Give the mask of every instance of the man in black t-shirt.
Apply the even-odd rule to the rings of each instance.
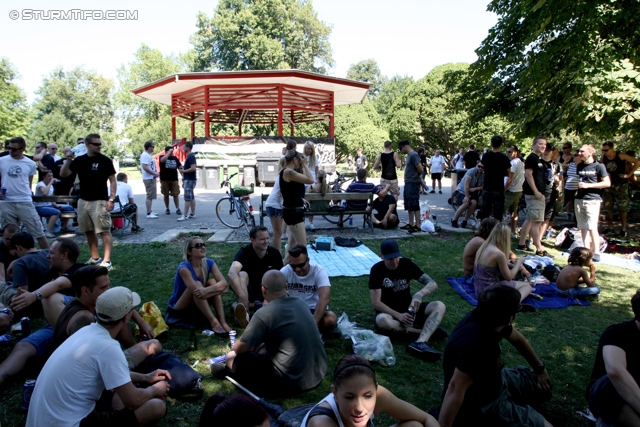
[[[432,362],[439,360],[441,356],[440,352],[428,345],[428,341],[438,329],[438,336],[446,336],[446,332],[439,327],[446,310],[445,306],[441,301],[427,302],[422,302],[424,297],[434,292],[437,288],[436,282],[432,279],[410,259],[403,258],[396,241],[392,239],[387,239],[381,243],[381,260],[371,268],[369,279],[370,296],[372,305],[376,313],[375,324],[378,331],[387,334],[403,334],[410,333],[418,336],[417,340],[408,346],[408,351],[417,356]],[[425,286],[412,296],[410,288],[410,280],[416,280]]]
[[[240,249],[236,254],[228,273],[230,286],[236,296],[236,302],[232,306],[236,318],[241,326],[245,328],[249,321],[249,308],[255,308],[256,302],[261,304],[263,300],[262,289],[262,277],[267,271],[273,269],[280,270],[283,266],[282,256],[277,249],[269,245],[269,233],[267,228],[262,226],[254,226],[250,231],[250,244]]]
[[[76,177],[75,173],[63,178],[60,174],[61,169],[64,164],[67,154],[71,152],[71,147],[65,146],[63,150],[63,155],[64,157],[56,161],[52,170],[54,177],[59,181],[54,184],[54,195],[65,195],[67,196],[72,194],[72,189],[73,189]]]
[[[609,424],[623,426],[636,426],[640,424],[640,362],[640,290],[631,298],[631,304],[635,319],[609,326],[600,337],[593,369],[586,392],[586,396],[592,413]]]
[[[464,168],[468,170],[476,166],[476,165],[480,159],[480,157],[479,153],[475,150],[475,146],[471,143],[468,148],[468,151],[463,157]]]
[[[397,202],[394,196],[390,194],[387,194],[382,197],[378,196],[373,202],[371,207],[374,212],[371,219],[374,227],[388,229],[393,229],[397,227],[399,223],[399,220],[397,216],[396,206]]]
[[[115,170],[112,161],[101,153],[102,143],[100,136],[96,134],[90,134],[85,139],[87,154],[80,156],[73,160],[73,151],[68,152],[60,172],[61,177],[66,177],[74,173],[78,175],[80,182],[80,186],[78,206],[78,216],[79,230],[85,233],[90,250],[91,257],[86,264],[103,266],[109,270],[112,268],[111,260],[112,243],[110,211],[114,209],[114,203],[117,187]],[[104,248],[104,258],[99,257],[97,233],[101,235]],[[110,184],[110,190],[108,193],[106,184],[108,180]]]
[[[443,400],[439,416],[440,426],[447,427],[454,425],[507,425],[550,426],[543,416],[526,404],[542,403],[551,398],[551,383],[546,368],[524,336],[512,326],[520,305],[520,293],[512,287],[496,284],[485,289],[479,297],[477,307],[463,318],[453,330],[445,348],[443,364],[444,375]],[[532,370],[521,366],[511,369],[505,368],[499,342],[504,338],[531,364]]]
[[[545,208],[545,200],[544,195],[547,177],[547,170],[542,161],[542,156],[545,151],[547,143],[546,139],[542,137],[536,137],[533,142],[532,153],[525,159],[525,181],[523,185],[523,191],[527,207],[527,215],[520,232],[520,240],[516,250],[519,251],[530,251],[531,249],[525,245],[527,236],[530,235],[536,251],[536,255],[543,256],[548,256],[541,243],[541,231],[544,220]]]
[[[38,182],[43,180],[46,171],[50,170],[53,171],[54,167],[55,161],[54,157],[48,153],[47,148],[47,144],[44,142],[38,142],[36,145],[36,155],[34,155],[34,161],[36,161],[38,169]]]
[[[491,138],[492,151],[483,155],[482,160],[485,172],[484,184],[482,194],[482,203],[480,219],[488,218],[493,210],[493,217],[499,221],[503,221],[505,189],[504,184],[504,176],[512,177],[511,166],[509,158],[501,152],[503,141],[502,136],[496,135]]]
[[[179,202],[180,188],[178,180],[178,171],[181,166],[181,163],[177,157],[173,155],[173,150],[172,146],[167,146],[165,149],[165,153],[160,159],[160,174],[161,192],[163,196],[166,209],[165,214],[170,215],[169,202],[169,197],[172,195],[177,215],[182,215],[179,206]]]
[[[602,201],[601,195],[602,189],[609,188],[611,184],[610,178],[604,165],[596,161],[594,157],[595,149],[592,145],[584,145],[578,150],[578,154],[583,161],[577,165],[576,169],[579,177],[578,190],[575,197],[574,208],[578,227],[581,231],[583,242],[583,246],[589,248],[592,252],[594,261],[600,261],[599,245],[599,236],[598,227],[600,208]]]

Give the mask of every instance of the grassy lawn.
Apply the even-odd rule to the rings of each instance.
[[[603,330],[610,324],[626,320],[632,317],[629,301],[636,288],[632,281],[634,274],[630,271],[599,265],[598,281],[603,293],[590,307],[570,307],[564,310],[545,310],[519,315],[515,324],[532,344],[539,357],[546,362],[554,387],[554,399],[543,408],[544,415],[556,426],[588,426],[588,422],[575,413],[585,408],[584,391],[591,371],[598,339]],[[153,300],[164,311],[172,289],[175,270],[181,258],[181,243],[173,242],[169,244],[121,245],[114,247],[114,269],[111,274],[112,285],[126,286],[140,293],[143,301]],[[421,237],[402,240],[400,244],[404,256],[411,258],[439,283],[440,287],[432,298],[443,301],[448,307],[443,325],[449,332],[471,308],[446,282],[445,275],[461,275],[461,252],[469,236],[454,234],[445,238]],[[433,364],[420,361],[406,353],[407,342],[394,342],[397,365],[387,368],[377,365],[378,380],[400,397],[421,408],[431,408],[439,404],[443,385],[442,362]],[[191,365],[199,360],[196,369],[204,376],[205,398],[218,391],[229,393],[238,392],[229,382],[213,379],[207,369],[206,359],[228,351],[227,340],[199,335],[198,350],[188,351],[188,331],[171,330],[162,342],[165,350],[174,352]],[[331,309],[339,315],[344,312],[361,327],[373,328],[373,316],[367,284],[368,276],[332,279]],[[301,396],[276,402],[287,408],[320,400],[330,391],[330,374],[340,357],[351,352],[350,342],[335,336],[326,339],[326,349],[329,360],[329,372],[322,384],[316,389]],[[24,425],[25,417],[20,410],[22,382],[33,375],[24,375],[0,392],[0,425]],[[191,426],[197,423],[203,401],[187,403],[167,398],[168,413],[161,426]],[[227,271],[239,245],[221,244],[208,248],[208,255],[217,261],[223,274]],[[503,343],[506,366],[527,364],[508,343]],[[227,321],[236,328],[235,319],[229,319],[232,294],[226,294],[225,299]],[[380,241],[367,241],[366,245],[378,253]],[[567,264],[553,248],[549,248],[559,265]],[[388,418],[380,417],[375,424],[380,426],[393,424]],[[10,349],[0,347],[0,358],[4,358]],[[433,343],[437,349],[444,350],[444,341]],[[89,256],[85,245],[81,259]]]

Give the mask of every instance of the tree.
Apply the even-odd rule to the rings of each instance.
[[[395,75],[390,79],[385,79],[377,96],[374,101],[374,104],[379,114],[385,119],[389,110],[393,104],[414,81],[412,77]]]
[[[13,82],[19,75],[11,63],[5,58],[0,58],[0,143],[7,139],[17,136],[25,136],[29,126],[30,120],[30,112],[24,92]]]
[[[336,162],[343,162],[349,154],[355,155],[357,148],[362,148],[364,153],[368,159],[375,159],[378,153],[382,151],[383,144],[385,140],[389,139],[388,132],[384,129],[382,120],[375,109],[372,102],[367,99],[361,104],[356,104],[340,106],[336,107],[335,113],[334,132],[336,148]],[[370,165],[373,166],[373,161],[370,161]]]
[[[35,126],[48,115],[57,112],[68,121],[73,128],[85,135],[90,132],[101,133],[112,131],[114,127],[114,112],[111,100],[113,84],[111,80],[105,78],[94,72],[86,71],[82,68],[75,68],[70,71],[66,72],[61,68],[57,68],[47,77],[43,81],[41,86],[36,92],[39,96],[34,105],[36,120]]]
[[[389,110],[388,118],[390,135],[393,140],[408,139],[414,147],[424,145],[430,152],[438,148],[445,155],[452,155],[461,147],[472,143],[478,146],[487,146],[491,136],[498,134],[508,136],[511,124],[497,116],[490,116],[478,121],[470,120],[468,111],[461,107],[465,95],[460,86],[467,73],[468,64],[446,64],[434,68],[429,74],[406,89]]]
[[[366,59],[368,60],[363,60],[351,65],[348,70],[346,77],[353,80],[369,83],[371,84],[368,95],[370,99],[374,99],[379,93],[386,79],[381,73],[377,63],[374,59]]]
[[[630,0],[612,1],[598,0],[591,2],[553,2],[545,0],[528,0],[524,1],[494,0],[488,5],[488,10],[498,15],[498,21],[477,50],[478,60],[472,65],[468,88],[476,118],[498,113],[508,117],[516,123],[521,135],[551,134],[557,135],[564,130],[581,134],[588,132],[605,138],[630,131],[637,132],[640,115],[640,69],[637,64],[640,56],[640,34],[636,17],[640,15],[640,2]]]
[[[331,29],[318,19],[311,0],[220,0],[211,19],[203,13],[198,13],[196,25],[198,29],[191,39],[196,55],[193,66],[195,71],[207,71],[212,69],[235,70],[298,69],[326,74],[327,69],[333,66],[333,62],[329,40]]]

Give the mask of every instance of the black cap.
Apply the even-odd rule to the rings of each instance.
[[[398,245],[396,241],[392,239],[385,239],[381,244],[381,254],[385,260],[387,260],[398,257],[402,256]]]
[[[405,145],[410,145],[409,141],[407,140],[402,140],[398,142],[398,149],[402,149]]]

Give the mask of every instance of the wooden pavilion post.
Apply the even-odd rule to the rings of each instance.
[[[278,117],[278,136],[283,136],[283,118],[284,120],[283,113],[283,94],[282,85],[278,85],[278,103],[277,107]]]
[[[205,86],[204,101],[204,116],[205,132],[205,136],[208,137],[210,136],[210,118],[208,110],[209,110],[209,86]]]

